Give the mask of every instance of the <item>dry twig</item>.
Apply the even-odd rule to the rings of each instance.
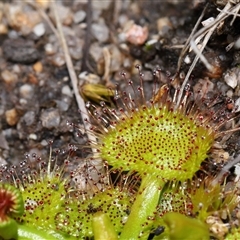
[[[72,60],[70,56],[68,47],[66,41],[63,31],[61,22],[59,18],[59,16],[56,9],[56,5],[55,1],[51,1],[51,6],[55,16],[57,28],[61,41],[65,57],[66,63],[70,77],[73,88],[74,93],[78,106],[80,110],[84,125],[84,128],[87,130],[86,133],[90,142],[96,142],[96,137],[88,131],[91,125],[90,123],[90,119],[85,104],[84,100],[82,98],[79,93],[78,86],[78,81],[73,65]],[[95,152],[95,149],[92,148],[92,151]]]
[[[176,106],[177,107],[178,107],[181,101],[182,95],[185,87],[193,70],[196,65],[197,61],[200,59],[204,64],[209,71],[213,71],[214,70],[213,66],[209,63],[202,53],[208,42],[211,36],[221,22],[225,20],[230,15],[234,15],[234,19],[237,15],[238,10],[239,11],[240,7],[240,3],[239,3],[234,6],[235,3],[228,1],[228,2],[223,9],[218,15],[214,21],[201,29],[191,37],[190,44],[190,46],[188,41],[187,43],[188,47],[186,49],[190,47],[193,49],[196,54],[196,56],[189,69],[182,84],[180,89],[179,96]],[[203,38],[201,37],[205,36],[202,43],[200,48],[197,47],[196,43],[196,39],[200,37]],[[181,58],[186,51],[185,49],[184,49],[185,52],[181,53]],[[202,18],[202,15],[199,17]]]

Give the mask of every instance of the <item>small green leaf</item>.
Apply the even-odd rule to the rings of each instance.
[[[170,213],[166,213],[163,217],[164,222],[166,223],[169,229],[169,239],[172,240],[180,240],[178,239],[190,240],[194,239],[195,240],[205,240],[210,239],[208,227],[205,223],[197,219],[191,218],[179,213],[175,212],[168,212]]]

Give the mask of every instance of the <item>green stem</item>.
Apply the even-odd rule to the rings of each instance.
[[[118,237],[110,220],[106,214],[99,212],[98,212],[93,215],[92,225],[93,229],[94,237],[95,240],[99,240],[103,239],[108,240],[117,240],[118,238]]]
[[[157,179],[153,175],[147,176],[143,178],[140,188],[135,201],[131,209],[131,212],[120,236],[120,240],[126,240],[135,239],[139,238],[144,231],[148,226],[144,224],[149,220],[147,219],[155,216],[156,208],[160,198],[161,190],[165,183],[163,180]]]
[[[25,225],[18,224],[18,240],[50,240],[48,239],[55,240],[72,240],[77,238],[75,238],[70,236],[66,236],[62,234],[52,230],[49,231],[39,230],[34,227]]]
[[[0,239],[2,239],[2,238],[6,240],[9,239],[16,239],[17,237],[18,226],[17,222],[13,219],[7,217],[5,221],[1,222],[0,223]]]

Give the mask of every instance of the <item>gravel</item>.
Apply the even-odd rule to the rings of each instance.
[[[48,141],[53,139],[53,146],[64,149],[68,149],[68,144],[75,144],[80,147],[80,143],[87,145],[85,137],[77,137],[76,132],[66,122],[75,123],[78,127],[82,122],[74,95],[58,33],[54,32],[52,28],[56,24],[50,2],[44,1],[29,2],[13,1],[0,3],[0,114],[0,161],[6,163],[15,164],[23,159],[25,154],[34,150],[44,157],[48,155]],[[138,64],[142,65],[144,74],[144,85],[148,91],[147,96],[151,96],[151,88],[154,84],[152,74],[153,70],[159,66],[162,70],[162,82],[166,81],[169,75],[175,74],[177,67],[177,63],[181,48],[186,41],[205,5],[205,1],[172,1],[110,1],[92,1],[92,14],[89,15],[88,1],[57,1],[57,9],[73,62],[76,73],[81,76],[86,75],[81,80],[81,85],[94,79],[99,83],[106,85],[125,87],[126,83],[120,75],[122,70],[139,85],[139,74],[134,66]],[[211,92],[232,96],[236,100],[240,98],[239,83],[239,27],[239,17],[231,27],[228,20],[221,34],[214,33],[206,51],[212,60],[216,56],[224,56],[215,61],[220,70],[218,75],[210,76],[202,64],[198,64],[193,72],[194,78],[190,83],[194,85],[200,81],[210,81],[213,86]],[[186,73],[194,56],[194,52],[189,52],[182,65],[181,71]],[[204,20],[217,14],[215,4],[211,4]],[[232,40],[234,44],[230,51],[226,52],[225,48]],[[231,78],[225,77],[231,74]],[[87,18],[92,15],[92,19]],[[52,22],[52,26],[48,22]]]

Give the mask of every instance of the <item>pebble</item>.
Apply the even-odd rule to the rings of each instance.
[[[134,45],[141,45],[147,40],[149,32],[147,27],[143,27],[134,23],[133,21],[129,21],[127,24],[126,29],[124,30],[126,38],[126,40],[130,43]]]
[[[34,91],[33,87],[29,84],[26,84],[22,85],[19,89],[20,96],[25,99],[31,99],[33,97]]]
[[[5,83],[10,84],[17,82],[18,77],[17,76],[16,74],[8,70],[3,70],[1,73],[1,77]]]
[[[44,47],[45,52],[47,55],[51,55],[55,54],[57,50],[55,46],[53,44],[49,43],[47,43]]]
[[[56,100],[54,101],[57,103],[57,107],[61,110],[59,111],[65,112],[69,109],[71,101],[71,99],[67,97],[64,97],[62,101]]]
[[[43,70],[43,66],[41,62],[40,61],[36,62],[33,66],[33,70],[37,73],[41,73]]]
[[[228,98],[232,98],[233,96],[233,90],[231,89],[227,91],[226,95]]]
[[[92,26],[92,33],[93,35],[98,41],[103,43],[104,42],[108,41],[109,37],[109,30],[105,23],[103,19],[100,19],[98,23],[93,23]]]
[[[41,114],[40,118],[42,122],[42,126],[48,129],[58,128],[57,127],[59,126],[60,122],[60,115],[59,110],[54,108],[49,108],[51,109],[44,110]]]
[[[80,11],[77,11],[74,15],[73,19],[74,23],[78,23],[82,22],[85,18],[86,16],[86,12],[82,10],[78,10]]]
[[[22,38],[19,38],[15,39],[8,39],[3,42],[2,47],[3,53],[5,58],[10,61],[18,63],[28,64],[36,62],[40,57],[40,55],[37,49],[35,48],[34,43],[33,41],[24,39]]]
[[[44,138],[41,142],[41,145],[45,147],[48,146],[49,142],[48,144],[48,140],[47,142]]]
[[[65,63],[65,59],[63,54],[59,53],[58,53],[54,55],[52,59],[52,62],[55,66],[60,67],[64,65]]]
[[[8,33],[8,29],[6,25],[2,23],[0,23],[0,34],[3,35],[7,34]]]
[[[171,28],[172,30],[172,24],[168,17],[161,17],[163,18],[159,18],[157,21],[157,26],[158,32],[160,36],[164,36]]]
[[[240,110],[240,98],[238,98],[235,102],[235,106],[237,107],[236,112],[239,112]]]
[[[239,38],[235,41],[234,45],[235,49],[240,49],[240,37],[237,37]]]
[[[93,7],[95,11],[97,9],[100,10],[105,10],[109,8],[112,1],[113,0],[105,0],[103,1],[92,1],[92,9]]]
[[[238,84],[238,82],[240,78],[240,69],[237,67],[233,68],[232,69],[227,71],[224,75],[224,79],[228,86],[229,86],[234,89],[235,89]]]
[[[62,91],[62,94],[66,95],[72,98],[73,96],[73,95],[72,91],[68,85],[64,85],[62,88],[61,93]]]
[[[128,16],[124,14],[121,14],[119,17],[118,22],[121,28],[122,27],[123,28],[129,20]]]
[[[7,165],[7,161],[2,157],[0,155],[0,166],[2,166]]]
[[[8,125],[12,126],[16,125],[19,119],[19,116],[17,110],[14,108],[11,109],[6,111],[5,114],[6,121]]]
[[[101,59],[99,58],[103,58],[103,50],[99,43],[95,42],[96,43],[91,44],[90,48],[89,53],[94,60],[96,62],[97,62]]]
[[[25,106],[27,105],[28,101],[26,99],[20,98],[19,101],[20,105]]]
[[[8,5],[6,12],[7,19],[10,26],[12,28],[20,32],[22,36],[23,35],[26,36],[30,33],[31,33],[35,25],[41,22],[41,18],[38,12],[33,10],[25,12],[23,10],[22,5]]]
[[[42,0],[35,0],[36,3],[41,7],[45,9],[47,9],[49,7],[50,3],[50,1]]]
[[[58,4],[56,6],[56,10],[60,19],[61,23],[64,25],[68,26],[72,24],[73,20],[73,18],[72,13],[68,7]],[[53,14],[52,10],[51,8],[50,15],[54,22],[55,21],[54,12]]]
[[[28,138],[33,140],[37,140],[37,135],[34,133],[30,133],[32,134],[29,134]]]
[[[11,39],[17,39],[19,36],[18,32],[14,30],[9,30],[8,33],[8,37]]]
[[[0,133],[0,148],[5,149],[9,149],[9,147],[8,142],[7,142],[5,137],[3,133],[1,131]]]
[[[44,35],[46,30],[45,29],[45,25],[42,23],[38,23],[40,24],[35,25],[33,29],[33,33],[39,38]]]
[[[116,45],[113,44],[109,46],[109,51],[111,55],[111,61],[110,68],[110,72],[114,72],[119,71],[120,68],[121,70],[122,60],[123,62],[123,57],[120,51]]]
[[[82,57],[82,51],[81,47],[78,47],[74,48],[70,47],[69,50],[70,56],[75,60],[80,60]]]
[[[36,120],[36,113],[33,111],[29,111],[25,113],[21,119],[22,123],[23,121],[26,126],[31,126]]]

